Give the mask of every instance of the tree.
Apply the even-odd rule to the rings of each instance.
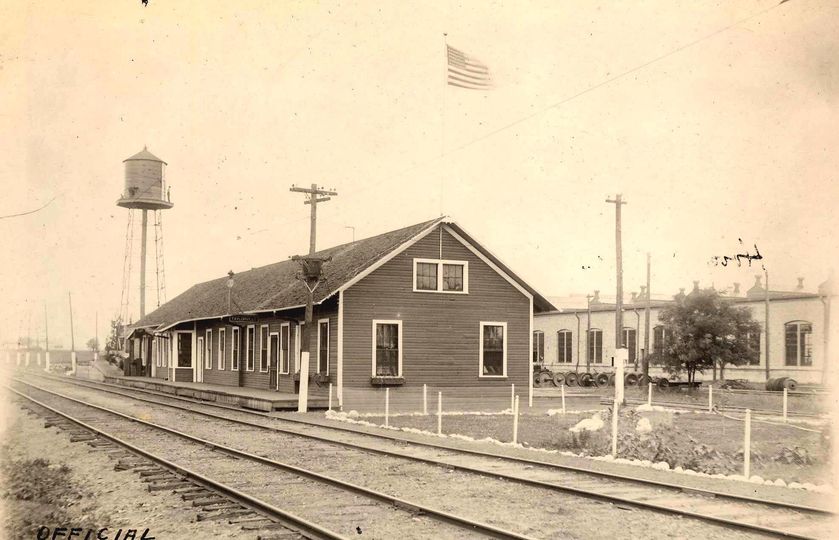
[[[112,352],[117,352],[121,350],[121,346],[120,337],[122,329],[122,323],[120,317],[116,317],[110,321],[110,331],[105,344],[105,350],[106,356],[110,357]]]
[[[670,339],[663,347],[651,355],[651,360],[661,363],[669,374],[677,374],[686,371],[689,382],[693,382],[697,371],[701,373],[706,369],[718,366],[723,379],[725,365],[743,365],[758,358],[759,351],[751,347],[749,337],[760,334],[760,324],[752,319],[750,310],[745,307],[737,307],[712,289],[695,291],[686,296],[677,298],[676,303],[662,310],[660,318]]]
[[[91,338],[86,342],[86,347],[92,351],[95,352],[99,350],[99,343],[97,339],[95,338]]]

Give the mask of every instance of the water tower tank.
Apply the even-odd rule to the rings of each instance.
[[[116,205],[123,207],[151,210],[167,209],[173,206],[169,198],[164,173],[166,163],[152,154],[145,147],[142,151],[124,160],[125,166],[125,190]]]

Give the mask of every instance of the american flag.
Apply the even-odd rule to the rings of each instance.
[[[448,72],[447,77],[447,81],[448,85],[469,89],[485,90],[493,88],[492,81],[489,69],[485,64],[455,48],[447,45]]]

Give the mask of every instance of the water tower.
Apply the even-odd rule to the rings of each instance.
[[[129,305],[135,215],[141,211],[140,280],[140,296],[139,300],[140,318],[144,318],[146,311],[146,268],[148,212],[152,210],[154,219],[157,305],[165,301],[165,280],[163,260],[163,232],[161,212],[173,207],[165,177],[166,162],[151,154],[145,146],[142,151],[124,160],[125,166],[125,189],[116,205],[129,210],[125,252],[121,306],[120,315],[124,324],[130,321]]]

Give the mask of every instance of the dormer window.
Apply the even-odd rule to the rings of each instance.
[[[463,261],[424,259],[414,259],[414,284],[413,291],[418,292],[434,292],[468,294],[468,261]]]

